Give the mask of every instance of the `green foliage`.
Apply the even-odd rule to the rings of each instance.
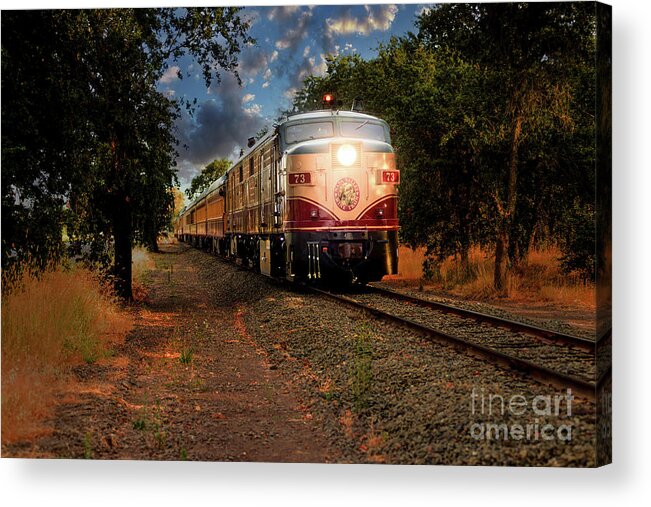
[[[580,201],[576,199],[572,208],[566,211],[562,221],[560,245],[563,255],[561,259],[561,264],[565,271],[578,273],[586,279],[595,280],[596,261],[595,238],[596,232],[594,207],[581,205]]]
[[[193,349],[190,347],[185,346],[187,347],[183,347],[180,353],[180,362],[183,364],[189,365],[192,361],[193,357]]]
[[[215,159],[202,169],[201,173],[194,177],[189,188],[186,190],[186,194],[189,200],[193,200],[211,185],[215,181],[224,174],[232,164],[230,160],[226,159]]]
[[[93,459],[93,450],[92,433],[87,431],[84,435],[83,443],[84,449],[84,459]]]
[[[133,428],[136,430],[143,431],[145,430],[147,425],[145,420],[144,417],[140,417],[134,421],[133,424]]]
[[[68,245],[72,253],[106,267],[113,259],[113,274],[119,294],[131,297],[131,249],[135,242],[155,248],[158,233],[168,228],[174,208],[176,140],[172,128],[182,105],[192,110],[193,104],[170,99],[157,90],[157,82],[171,63],[185,54],[194,58],[202,69],[206,86],[219,77],[218,69],[235,72],[240,45],[252,41],[246,34],[249,25],[240,19],[237,8],[123,9],[14,11],[2,12],[2,269],[30,257],[41,264],[64,257]],[[64,227],[70,244],[63,241]]]
[[[353,399],[353,405],[356,411],[360,411],[368,406],[368,397],[373,378],[372,367],[372,355],[373,351],[372,336],[370,331],[366,325],[362,325],[359,331],[354,338],[353,353],[350,382]]]

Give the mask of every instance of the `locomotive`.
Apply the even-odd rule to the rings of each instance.
[[[248,148],[223,176],[218,179],[181,212],[174,226],[174,234],[180,240],[238,261],[267,276],[301,282],[324,281],[345,284],[378,281],[385,275],[397,273],[398,249],[397,187],[400,181],[387,123],[377,117],[357,111],[344,111],[328,106],[334,101],[331,94],[324,96],[324,110],[289,115],[258,140],[250,138]]]

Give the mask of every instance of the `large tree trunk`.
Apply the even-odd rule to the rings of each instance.
[[[518,151],[522,130],[522,118],[519,114],[515,119],[509,163],[509,175],[507,193],[506,204],[501,211],[501,221],[496,240],[495,259],[494,284],[495,290],[503,295],[506,287],[506,262],[508,255],[508,248],[513,217],[515,213],[517,199]]]
[[[506,288],[506,261],[507,259],[506,250],[508,243],[508,234],[501,230],[496,240],[495,259],[494,282],[494,288],[498,293],[503,294]]]
[[[469,246],[464,244],[460,249],[460,256],[461,266],[463,277],[463,282],[467,281],[471,279],[471,273],[469,257]]]
[[[118,296],[126,300],[131,300],[133,296],[132,291],[132,224],[131,207],[127,199],[124,199],[122,206],[117,206],[113,216],[114,252],[114,265],[115,289]]]
[[[155,233],[151,234],[150,233],[148,249],[152,252],[155,253],[159,253],[160,251],[157,241],[157,236],[159,236]]]

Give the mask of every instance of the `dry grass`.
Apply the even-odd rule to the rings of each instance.
[[[594,284],[586,282],[576,275],[562,273],[558,259],[562,255],[556,247],[542,250],[531,250],[526,263],[507,273],[506,296],[512,300],[531,301],[547,301],[591,308],[596,306],[596,293]],[[494,260],[490,253],[474,246],[469,254],[470,276],[462,270],[459,259],[451,257],[441,263],[439,273],[427,284],[465,298],[489,300],[498,296],[493,288]],[[423,275],[422,265],[425,258],[424,249],[412,250],[406,247],[400,247],[399,256],[399,275],[390,278],[412,284],[422,283]]]
[[[399,278],[407,280],[420,280],[423,276],[423,262],[425,258],[425,249],[421,248],[414,250],[400,245],[399,250],[399,260],[398,264],[399,272],[397,276]]]
[[[143,247],[136,247],[132,253],[132,288],[134,300],[142,302],[147,300],[148,294],[145,286],[147,281],[147,277],[150,271],[155,269],[156,267],[155,263],[147,249]]]
[[[149,271],[155,269],[155,263],[147,249],[143,247],[135,247],[132,253],[132,267],[134,279],[140,279]]]
[[[31,439],[48,430],[45,421],[54,406],[56,392],[67,383],[70,366],[84,361],[91,363],[109,353],[112,345],[124,337],[132,325],[130,316],[121,310],[107,289],[88,271],[78,268],[69,270],[57,269],[44,274],[39,278],[26,273],[18,278],[18,288],[3,294],[2,302],[2,443]]]

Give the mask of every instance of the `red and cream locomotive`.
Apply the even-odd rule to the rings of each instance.
[[[340,283],[377,281],[387,274],[397,274],[398,250],[397,186],[400,182],[388,126],[383,120],[361,112],[327,109],[289,116],[256,142],[250,138],[249,148],[226,173],[183,210],[175,226],[176,237],[224,256],[235,258],[266,275],[297,281],[325,280]]]

